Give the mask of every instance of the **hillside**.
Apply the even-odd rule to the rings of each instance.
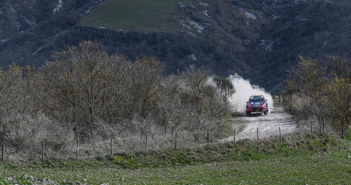
[[[351,6],[347,0],[306,0],[302,1],[290,0],[279,1],[269,0],[221,0],[217,1],[205,0],[191,0],[185,1],[169,0],[160,2],[156,0],[117,1],[109,0],[92,0],[88,1],[72,0],[63,0],[37,1],[29,1],[4,1],[0,3],[0,37],[1,41],[0,50],[1,57],[0,66],[6,69],[10,64],[15,63],[21,65],[42,65],[56,51],[61,51],[84,40],[91,40],[101,42],[110,54],[118,52],[132,60],[144,56],[154,56],[166,63],[165,75],[182,70],[192,64],[206,66],[212,69],[214,73],[223,76],[238,73],[271,92],[280,92],[284,84],[286,70],[295,65],[298,55],[325,60],[328,55],[350,56],[350,43],[348,42],[350,35],[349,25]]]

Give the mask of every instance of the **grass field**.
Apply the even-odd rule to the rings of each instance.
[[[312,156],[284,157],[262,160],[236,161],[216,163],[216,162],[198,165],[155,168],[145,168],[133,170],[129,169],[125,170],[111,167],[102,167],[94,168],[87,165],[86,167],[70,169],[55,168],[47,169],[36,169],[24,168],[19,171],[14,169],[9,173],[23,175],[20,173],[33,174],[39,174],[43,177],[59,181],[59,182],[78,181],[82,183],[86,182],[90,184],[100,184],[105,183],[116,184],[116,182],[130,184],[240,184],[238,183],[247,184],[346,184],[351,183],[351,160],[347,157],[350,151],[345,150],[334,153]]]
[[[126,0],[104,0],[106,1],[92,11],[88,16],[84,17],[81,21],[81,25],[88,26],[102,26],[111,29],[122,29],[140,30],[147,31],[151,30],[164,31],[178,31],[179,27],[178,23],[176,19],[179,14],[177,7],[178,0],[165,0],[161,1],[157,0],[132,0],[134,1]]]
[[[351,183],[351,142],[347,140],[341,140],[334,136],[323,135],[314,137],[304,136],[286,138],[282,143],[276,140],[246,141],[189,150],[152,151],[133,154],[117,154],[113,156],[98,157],[93,159],[78,161],[72,160],[60,162],[55,160],[40,162],[36,161],[20,164],[0,164],[0,183],[6,184],[5,177],[15,177],[21,182],[41,182],[47,179],[64,184],[71,182],[77,182],[91,184],[100,184],[104,183],[115,184],[229,184],[346,184]]]

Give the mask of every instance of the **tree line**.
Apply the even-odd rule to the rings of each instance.
[[[33,66],[21,67],[15,64],[11,65],[8,71],[0,71],[0,142],[19,148],[27,146],[31,143],[45,141],[50,142],[59,147],[72,138],[88,139],[94,137],[105,138],[118,134],[126,135],[141,131],[148,132],[155,130],[174,133],[180,130],[196,134],[196,131],[212,130],[219,133],[222,118],[227,113],[229,106],[227,99],[234,91],[233,87],[228,80],[219,77],[209,78],[213,76],[211,70],[201,67],[190,66],[183,72],[168,76],[161,76],[165,65],[153,57],[144,57],[132,62],[119,55],[108,55],[99,43],[88,41],[80,43],[78,47],[71,47],[66,51],[54,53],[52,60],[38,68]]]
[[[316,118],[322,130],[324,130],[326,123],[330,123],[331,127],[340,131],[340,133],[343,138],[346,136],[349,126],[351,123],[351,63],[346,58],[330,56],[328,62],[324,63],[315,59],[306,58],[300,57],[300,61],[297,66],[293,68],[289,71],[286,89],[286,92],[289,98],[288,109],[301,119]]]

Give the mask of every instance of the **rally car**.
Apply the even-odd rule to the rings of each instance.
[[[266,116],[268,114],[269,110],[268,103],[266,99],[265,99],[263,95],[253,95],[251,96],[250,96],[249,100],[246,104],[246,115],[249,116],[253,113],[257,113],[262,114],[263,112]]]

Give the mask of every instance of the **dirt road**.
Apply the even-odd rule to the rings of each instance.
[[[272,136],[279,136],[279,128],[280,126],[280,131],[282,135],[296,131],[297,127],[296,122],[291,115],[284,111],[282,107],[278,106],[273,109],[270,114],[266,115],[251,115],[253,116],[239,115],[235,116],[232,120],[233,124],[233,127],[236,131],[236,135],[235,139],[238,141],[244,139],[257,139],[257,127],[258,129],[258,135],[259,139],[266,138]],[[221,140],[221,142],[233,141],[233,135],[231,137]]]

